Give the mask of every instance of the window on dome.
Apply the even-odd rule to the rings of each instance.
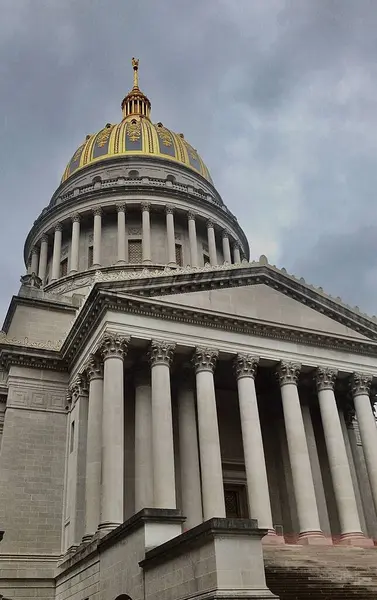
[[[68,271],[68,258],[66,258],[62,260],[60,264],[60,277],[63,277],[67,275]]]
[[[134,264],[141,263],[142,261],[142,240],[130,240],[128,243],[128,250],[129,262]]]
[[[88,247],[88,268],[91,268],[93,265],[93,245],[92,245]]]
[[[175,261],[178,266],[183,266],[183,262],[182,245],[180,244],[175,244]]]

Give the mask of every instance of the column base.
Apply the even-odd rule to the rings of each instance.
[[[78,269],[72,269],[74,270],[70,270],[68,274],[70,276],[75,274],[78,273]]]
[[[121,522],[104,522],[106,523],[101,523],[98,528],[98,532],[101,538],[102,537],[103,537],[121,525]]]
[[[89,268],[97,270],[98,269],[102,268],[102,265],[98,264],[99,263],[95,263]]]
[[[142,264],[145,265],[150,265],[152,264],[152,260],[150,259],[144,259],[143,261],[142,259]]]
[[[88,533],[90,534],[85,534],[82,538],[82,542],[80,543],[86,544],[91,541],[94,535],[94,533]]]
[[[372,539],[368,538],[361,533],[363,532],[352,532],[340,536],[340,539],[335,542],[338,545],[348,546],[361,547],[374,547],[374,543]]]
[[[126,260],[122,259],[120,259],[114,264],[119,265],[124,265],[128,264]]]
[[[275,530],[273,529],[268,529],[268,531],[266,535],[261,540],[263,545],[280,545],[285,544],[285,540],[283,536],[281,536],[277,535]]]
[[[332,545],[332,539],[324,535],[322,531],[318,530],[319,531],[313,530],[315,531],[307,531],[300,533],[297,543],[300,545]]]

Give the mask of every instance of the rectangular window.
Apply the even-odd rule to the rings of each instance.
[[[128,251],[129,263],[138,264],[142,263],[142,240],[129,240],[128,245]]]
[[[227,483],[224,487],[224,491],[226,514],[226,518],[248,518],[246,490],[245,486],[241,485],[227,485]]]
[[[182,245],[181,247],[181,244],[175,244],[175,260],[177,265],[179,266],[183,266]]]
[[[74,439],[75,427],[75,423],[73,420],[71,424],[70,435],[70,453],[72,453],[74,448]]]
[[[92,267],[93,265],[93,247],[92,245],[88,247],[88,268]]]
[[[68,271],[68,258],[66,258],[62,260],[60,264],[60,277],[63,277],[67,275]]]

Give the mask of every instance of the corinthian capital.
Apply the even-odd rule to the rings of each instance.
[[[80,222],[80,214],[78,213],[74,213],[71,217],[72,222]]]
[[[103,379],[103,361],[101,357],[97,354],[90,354],[88,362],[86,368],[87,376],[89,381],[97,379]]]
[[[255,377],[259,360],[259,357],[249,354],[245,354],[239,353],[235,358],[233,364],[234,371],[237,378],[238,379],[245,377],[250,377],[254,379]]]
[[[209,221],[208,219],[206,225],[208,230],[209,227],[210,228],[214,228],[214,223],[213,221],[209,219]]]
[[[99,207],[95,207],[92,212],[93,212],[94,217],[95,216],[101,216],[102,214],[102,209],[99,205]]]
[[[196,373],[204,371],[208,371],[213,373],[215,369],[218,356],[219,353],[218,350],[204,347],[197,347],[195,350],[192,361],[195,368]]]
[[[60,231],[60,233],[63,229],[63,227],[61,223],[57,223],[54,228],[55,232],[58,231]]]
[[[151,340],[149,355],[151,366],[158,364],[164,364],[170,366],[172,361],[175,348],[176,344],[172,343],[162,340]]]
[[[118,213],[121,212],[126,212],[126,204],[124,203],[120,203],[116,205],[116,209]]]
[[[316,371],[316,380],[317,390],[320,391],[329,389],[333,391],[335,384],[338,373],[336,369],[325,367],[318,367]]]
[[[79,397],[88,393],[88,381],[85,372],[79,373],[74,381],[71,386],[70,391],[72,398],[73,402],[76,402]]]
[[[104,360],[111,358],[118,358],[123,359],[127,355],[128,345],[130,337],[121,336],[118,334],[107,334],[103,337],[100,349],[101,353]]]
[[[165,209],[166,214],[174,214],[175,208],[175,207],[171,205],[167,205],[166,204]]]
[[[302,366],[298,363],[283,361],[281,361],[277,369],[277,373],[280,385],[281,386],[288,384],[293,384],[297,385],[298,380],[300,373],[301,367]]]
[[[372,375],[364,374],[359,372],[355,372],[352,377],[351,384],[352,393],[353,397],[360,395],[368,395],[369,397],[371,384],[373,379]]]
[[[150,202],[143,202],[141,205],[142,212],[146,211],[149,212],[150,210],[151,205]]]

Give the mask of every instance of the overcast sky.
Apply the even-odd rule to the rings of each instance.
[[[19,276],[24,273],[23,246],[29,228],[58,185],[66,163],[87,134],[121,118],[120,102],[132,83],[131,56],[140,57],[140,86],[152,101],[152,119],[184,134],[204,159],[227,206],[236,214],[249,239],[252,259],[266,253],[270,261],[373,314],[377,309],[377,0],[0,0],[0,191],[1,213],[0,259],[0,319],[5,314],[11,295],[19,290]]]

